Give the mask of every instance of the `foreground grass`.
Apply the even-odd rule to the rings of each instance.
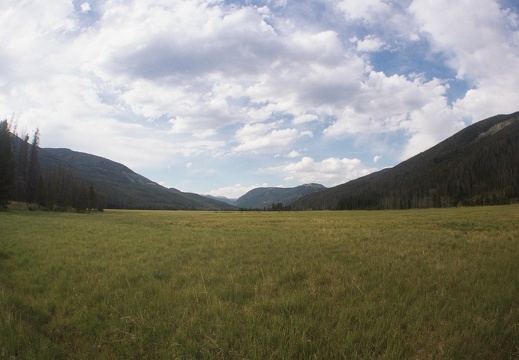
[[[389,359],[468,358],[507,359],[519,357],[519,206],[411,211],[242,213],[111,211],[94,214],[69,214],[13,211],[0,213],[0,358],[15,359],[171,358],[190,359],[214,358],[229,359],[376,358]]]

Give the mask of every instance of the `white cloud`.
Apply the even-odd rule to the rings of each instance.
[[[382,158],[382,156],[378,155],[377,155],[373,157],[373,163],[378,163]]]
[[[250,151],[255,152],[276,152],[282,149],[289,147],[295,140],[304,136],[312,136],[312,133],[308,131],[302,131],[292,128],[278,129],[282,122],[276,122],[274,123],[263,123],[247,124],[236,132],[235,138],[240,144],[233,149],[234,152]]]
[[[519,80],[519,47],[514,43],[513,36],[508,36],[510,27],[518,29],[514,17],[510,17],[510,10],[500,8],[499,3],[495,1],[477,0],[470,3],[462,2],[453,3],[445,0],[416,0],[409,6],[409,11],[413,16],[419,29],[427,38],[435,51],[447,57],[449,66],[456,71],[458,78],[467,80],[474,86],[463,99],[456,101],[456,111],[460,114],[478,120],[495,114],[516,111],[519,100],[519,94],[516,90],[516,85]],[[435,15],[447,6],[450,11],[443,11],[441,18]]]
[[[317,115],[315,114],[311,114],[305,113],[307,114],[302,114],[295,117],[294,118],[292,122],[294,123],[292,124],[302,124],[314,121],[316,121],[319,119]]]
[[[428,141],[415,142],[405,145],[401,160],[426,149],[460,129],[460,123],[448,105],[445,97],[446,85],[437,79],[427,81],[421,77],[410,77],[399,75],[394,75],[389,77],[382,73],[372,71],[362,85],[359,91],[351,98],[349,103],[341,112],[337,111],[337,120],[324,131],[327,136],[339,137],[347,134],[364,133],[379,133],[405,131],[412,138],[417,136]]]
[[[497,2],[484,0],[474,0],[470,6],[462,2],[452,3],[446,0],[433,1],[429,0],[415,0],[409,7],[410,12],[414,15],[419,30],[429,36],[430,43],[436,51],[445,53],[449,58],[449,63],[457,72],[457,76],[461,78],[470,77],[476,78],[489,72],[494,72],[502,66],[500,56],[495,57],[497,49],[507,53],[502,31],[503,27],[500,23],[504,20]],[[445,9],[446,5],[450,11],[444,11],[441,17],[436,16],[441,9]],[[492,62],[484,61],[490,56],[494,58]]]
[[[305,63],[313,63],[317,62],[327,64],[332,66],[341,63],[344,58],[341,41],[338,35],[335,31],[329,30],[315,33],[299,31],[289,34],[286,39],[281,39],[286,47],[289,60],[304,66]]]
[[[356,47],[357,51],[362,52],[375,52],[379,51],[384,47],[385,43],[384,41],[373,35],[367,35],[364,39],[360,40],[357,39],[353,41],[356,43]]]
[[[105,12],[99,32],[90,34],[93,39],[92,43],[102,47],[102,55],[98,60],[97,65],[101,75],[108,69],[110,78],[115,73],[130,79],[136,77],[178,83],[201,75],[224,73],[228,76],[238,76],[263,69],[277,52],[278,43],[274,29],[264,21],[264,16],[256,8],[250,7],[236,8],[231,11],[226,11],[219,5],[210,6],[202,1],[188,1],[157,5],[152,2],[136,0],[132,3],[112,7]]]
[[[368,174],[377,170],[365,167],[359,159],[340,158],[330,157],[318,162],[314,161],[312,157],[304,157],[298,162],[280,166],[269,169],[273,172],[282,172],[289,180],[294,180],[300,183],[321,183],[326,186],[334,186]]]
[[[358,1],[343,0],[335,2],[336,9],[342,11],[346,17],[355,20],[373,21],[379,16],[390,11],[390,6],[383,0],[368,0]]]
[[[90,4],[87,2],[85,2],[80,5],[81,11],[81,12],[86,13],[90,11],[91,9]]]
[[[243,195],[249,191],[259,187],[266,187],[270,186],[267,183],[250,185],[243,185],[239,183],[231,186],[227,186],[212,190],[209,193],[209,195],[214,196],[222,196],[226,197],[230,199],[236,199]]]
[[[474,89],[469,90],[462,99],[457,100],[454,105],[455,112],[461,116],[469,118],[474,122],[498,114],[505,114],[514,112],[519,110],[519,94],[513,89],[519,81],[519,76],[514,76],[511,74],[510,78],[506,79],[506,84],[501,84],[496,81],[493,85],[491,80]],[[519,62],[519,56],[517,61]]]
[[[464,123],[448,106],[445,98],[437,97],[422,107],[413,111],[410,115],[410,120],[401,124],[410,136],[400,156],[399,160],[405,160],[412,156],[424,151],[458,131],[462,129],[465,125]]]

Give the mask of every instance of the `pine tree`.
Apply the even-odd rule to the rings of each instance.
[[[5,207],[11,198],[14,184],[14,164],[11,143],[11,136],[7,120],[0,121],[0,207]]]
[[[89,189],[89,203],[88,208],[92,210],[98,208],[97,199],[97,195],[94,188],[93,184],[90,184]]]
[[[27,202],[27,171],[29,151],[29,135],[25,134],[21,142],[15,142],[14,150],[15,166],[15,180],[16,190],[15,199],[18,201],[23,201]]]
[[[40,174],[38,182],[38,193],[37,202],[40,206],[47,207],[48,205],[48,200],[47,191],[45,186],[45,182],[42,176]]]
[[[39,129],[36,129],[33,139],[32,145],[30,151],[27,173],[27,202],[30,203],[35,202],[38,198],[38,194],[40,173],[39,154],[38,156],[39,146]]]

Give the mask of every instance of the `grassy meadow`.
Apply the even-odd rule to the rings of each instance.
[[[519,359],[519,206],[487,207],[396,211],[308,212],[249,212],[107,211],[90,214],[17,211],[0,212],[0,359],[426,359]]]

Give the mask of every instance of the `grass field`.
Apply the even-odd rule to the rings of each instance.
[[[519,359],[519,206],[491,207],[397,211],[348,212],[210,212],[108,211],[91,214],[14,211],[0,213],[0,359],[305,359],[401,359]]]

